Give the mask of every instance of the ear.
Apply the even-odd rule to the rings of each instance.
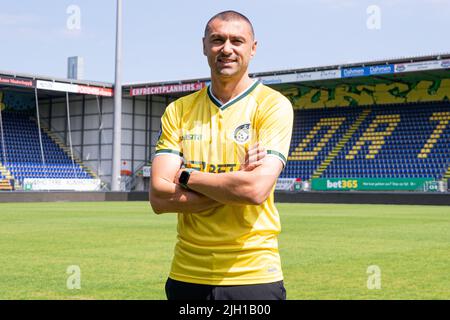
[[[206,48],[205,43],[206,39],[204,36],[202,39],[203,50],[203,54],[206,56],[207,56],[206,52]]]
[[[257,47],[257,41],[254,41],[252,45],[251,52],[251,58],[253,58],[255,56]]]

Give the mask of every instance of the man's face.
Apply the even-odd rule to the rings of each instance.
[[[222,77],[226,77],[241,76],[247,72],[249,62],[256,52],[256,41],[254,41],[250,25],[243,20],[234,20],[226,21],[219,19],[211,20],[209,31],[203,39],[203,50],[208,59],[208,63],[213,74]]]

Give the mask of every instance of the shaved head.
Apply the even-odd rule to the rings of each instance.
[[[245,22],[249,25],[253,39],[255,35],[253,27],[250,21],[247,17],[240,13],[232,10],[227,10],[229,11],[224,11],[219,13],[215,15],[210,19],[206,25],[204,34],[205,38],[210,31],[210,25],[213,20],[219,19],[225,21],[234,21],[241,20]]]

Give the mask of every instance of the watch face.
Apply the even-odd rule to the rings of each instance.
[[[179,179],[179,183],[183,185],[186,185],[188,182],[190,175],[191,174],[187,171],[183,171],[180,176]]]

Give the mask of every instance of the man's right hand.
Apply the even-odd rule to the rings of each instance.
[[[262,164],[265,157],[267,153],[265,148],[259,144],[259,142],[254,145],[250,147],[246,154],[245,158],[245,162],[241,165],[239,170],[242,171],[251,171]]]

